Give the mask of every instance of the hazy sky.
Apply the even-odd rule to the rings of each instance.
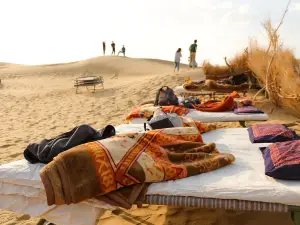
[[[119,51],[122,45],[126,47],[128,56],[143,58],[159,58],[173,61],[176,49],[180,47],[183,49],[183,61],[187,61],[188,53],[188,48],[194,39],[198,39],[198,50],[197,61],[201,63],[205,58],[214,63],[223,63],[223,57],[232,55],[247,46],[249,36],[256,36],[261,43],[267,41],[260,22],[271,17],[274,22],[278,22],[287,4],[287,0],[234,0],[230,1],[222,0],[0,0],[0,61],[28,64],[36,64],[53,63],[74,61],[102,55],[102,41],[105,40],[107,44],[107,52],[111,51],[110,44],[112,40],[116,42],[116,50]],[[280,31],[281,38],[286,46],[294,49],[297,56],[300,57],[300,34],[299,30],[300,12],[300,0],[293,0],[290,10]]]

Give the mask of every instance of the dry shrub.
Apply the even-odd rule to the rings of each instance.
[[[229,75],[229,73],[234,72],[238,72],[245,71],[249,70],[247,61],[248,59],[248,54],[246,50],[245,50],[242,52],[237,54],[231,59],[230,59],[228,63],[226,58],[225,56],[225,61],[227,65],[228,66],[213,65],[209,63],[211,62],[205,61],[203,64],[203,69],[205,74],[208,75],[213,75],[217,77],[220,76],[225,75]]]
[[[209,63],[211,62],[205,61],[203,64],[203,70],[206,75],[217,75],[215,76],[221,75],[225,75],[229,73],[230,71],[229,67],[225,66],[213,65]]]
[[[237,54],[230,60],[229,59],[229,64],[232,68],[236,70],[237,69],[249,70],[248,65],[248,51],[247,49],[242,52]]]
[[[258,79],[263,85],[268,93],[270,100],[277,105],[288,109],[297,116],[300,116],[300,77],[296,70],[299,68],[299,64],[294,55],[292,50],[285,48],[278,44],[279,42],[277,30],[272,27],[271,21],[266,21],[264,24],[268,34],[270,42],[269,47],[264,49],[254,39],[250,40],[249,49],[248,66],[256,75]]]

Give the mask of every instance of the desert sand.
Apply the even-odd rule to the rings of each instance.
[[[4,63],[0,63],[0,106],[0,165],[23,158],[23,151],[29,143],[38,142],[44,138],[49,138],[67,131],[80,124],[88,124],[96,128],[100,128],[108,124],[117,125],[123,123],[126,114],[136,105],[147,99],[153,99],[158,88],[163,85],[167,85],[172,88],[183,83],[185,77],[189,76],[193,79],[200,79],[204,77],[202,70],[198,68],[187,72],[187,67],[183,67],[180,74],[173,73],[173,63],[159,60],[143,59],[135,59],[120,57],[113,57],[107,56],[71,63],[51,65],[27,66]],[[289,225],[293,224],[288,213],[257,213],[216,210],[177,208],[162,206],[145,205],[142,209],[122,210],[114,212],[107,211],[99,220],[99,224],[105,225],[109,224],[128,225],[132,224],[161,225],[197,224],[206,225],[262,225],[266,224],[281,225]],[[98,90],[94,93],[90,93],[84,88],[80,88],[77,95],[73,86],[73,80],[87,71],[91,72],[98,76],[103,75],[105,90]],[[6,225],[35,224],[40,219],[5,211],[0,211],[0,224]],[[300,120],[283,110],[275,108],[271,104],[263,102],[258,106],[266,112],[271,114],[271,118],[268,122],[292,122]],[[217,123],[218,127],[239,127],[239,123]]]

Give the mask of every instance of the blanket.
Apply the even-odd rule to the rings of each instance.
[[[216,148],[214,143],[205,144],[201,142],[202,140],[201,135],[197,129],[193,127],[191,128],[173,128],[149,131],[138,133],[128,133],[120,134],[110,138],[80,145],[73,148],[60,154],[50,163],[46,165],[40,174],[46,192],[48,205],[57,205],[77,203],[87,199],[95,197],[111,203],[129,209],[136,201],[141,202],[146,192],[147,183],[159,182],[183,178],[214,170],[223,167],[232,163],[235,159],[233,155],[226,153],[220,153]]]
[[[50,139],[45,139],[38,143],[33,143],[28,145],[23,154],[25,159],[31,163],[44,163],[46,164],[52,161],[52,159],[60,153],[78,145],[85,143],[110,137],[115,135],[115,130],[113,126],[109,125],[102,129],[97,131],[90,126],[84,124],[74,128],[70,131],[59,135],[57,137]]]
[[[183,83],[183,88],[189,91],[216,91],[225,92],[240,91],[244,91],[248,89],[249,88],[249,84],[248,83],[244,83],[239,85],[225,84],[217,83],[216,81],[212,80],[205,80],[205,82],[195,82],[187,78],[185,81],[184,85]]]
[[[186,114],[191,110],[182,106],[154,106],[151,104],[147,104],[138,107],[133,110],[126,116],[126,120],[128,121],[132,120],[136,118],[145,118],[147,119],[151,117],[158,108],[161,108],[162,111],[166,113],[174,113],[180,116],[182,116]]]
[[[235,109],[236,104],[234,100],[234,98],[235,98],[239,97],[238,93],[234,91],[233,93],[232,93],[228,96],[222,101],[214,100],[210,100],[202,104],[194,105],[193,105],[196,110],[207,112],[220,112],[233,111],[234,107]]]

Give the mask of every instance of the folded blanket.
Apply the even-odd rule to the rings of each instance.
[[[261,147],[260,149],[263,155],[265,166],[265,174],[269,176],[277,179],[292,180],[300,180],[300,140],[295,140],[291,141],[273,143],[267,147]]]
[[[234,98],[235,98],[239,97],[238,93],[234,91],[233,93],[232,93],[228,96],[222,101],[214,100],[210,100],[202,104],[194,105],[193,105],[196,110],[207,112],[220,112],[233,111],[234,108],[236,104],[235,105]]]
[[[115,135],[115,129],[112,125],[108,125],[104,128],[98,131],[97,131],[90,126],[84,124],[74,128],[70,131],[62,134],[52,139],[45,139],[38,143],[33,143],[28,145],[24,152],[24,158],[31,163],[48,163],[52,161],[52,159],[60,153],[78,145],[92,141],[104,139]]]
[[[245,106],[241,107],[238,107],[234,109],[234,113],[238,114],[251,113],[264,113],[264,112],[254,107],[250,106]]]
[[[60,154],[39,173],[46,191],[48,205],[57,205],[77,203],[84,200],[95,197],[108,202],[128,209],[133,203],[141,203],[146,191],[145,183],[151,183],[178,179],[199,174],[220,168],[232,163],[235,159],[233,155],[225,153],[220,153],[216,148],[214,143],[204,144],[201,142],[202,138],[199,132],[196,128],[168,128],[170,129],[155,130],[139,133],[130,133],[122,134],[100,141],[92,142],[77,146]]]

